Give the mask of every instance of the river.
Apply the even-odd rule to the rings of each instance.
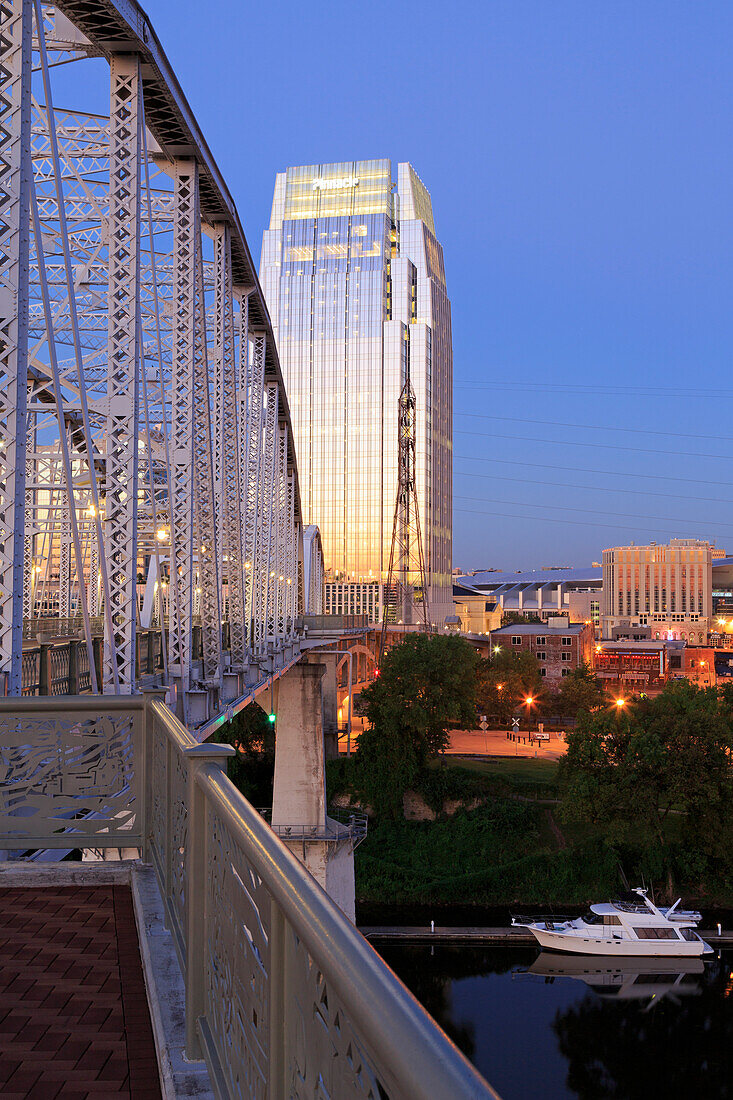
[[[527,947],[382,945],[379,952],[505,1100],[566,1100],[683,1100],[721,1100],[733,1097],[733,948],[705,960],[608,960],[562,956]]]

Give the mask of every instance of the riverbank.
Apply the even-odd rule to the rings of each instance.
[[[502,758],[454,760],[425,770],[404,800],[404,820],[371,820],[367,840],[357,849],[355,863],[358,912],[386,905],[406,913],[416,907],[426,910],[425,925],[433,918],[442,925],[504,926],[508,910],[531,906],[564,911],[615,895],[623,888],[622,870],[632,884],[659,881],[660,870],[646,851],[611,845],[593,826],[565,825],[558,813],[557,763],[549,760]],[[733,909],[733,885],[710,863],[692,862],[680,847],[674,885],[687,903],[708,911]],[[358,805],[358,793],[351,788],[349,768],[345,761],[336,761],[338,770],[329,774],[329,789],[340,804]],[[423,923],[404,915],[385,919],[360,918],[361,923],[387,925]],[[479,915],[480,910],[505,910],[499,919]],[[461,919],[451,915],[457,905],[466,912]],[[670,830],[680,824],[671,819]],[[440,911],[452,913],[447,920]]]

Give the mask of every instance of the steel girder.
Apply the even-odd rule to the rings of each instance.
[[[193,597],[196,580],[194,568],[194,480],[193,472],[194,366],[194,325],[195,235],[197,227],[195,212],[198,179],[196,162],[179,160],[174,167],[174,235],[173,246],[174,268],[173,361],[171,395],[171,467],[170,472],[171,568],[172,613],[169,617],[169,669],[184,691],[189,688],[191,665],[191,636],[193,621]]]
[[[244,585],[242,547],[240,443],[241,437],[239,421],[242,414],[241,377],[235,367],[233,291],[231,275],[231,247],[230,232],[227,226],[218,226],[215,238],[215,363],[217,420],[216,435],[217,473],[220,503],[219,516],[224,572],[227,581],[228,607],[227,617],[230,625],[231,665],[236,672],[245,668],[244,612]]]
[[[105,633],[104,690],[115,690],[117,675],[121,695],[135,691],[135,635],[136,623],[139,400],[138,395],[139,361],[139,271],[141,203],[140,187],[142,90],[139,58],[118,54],[111,58],[108,267],[108,341],[107,397],[105,553],[108,565],[113,638]]]
[[[258,581],[261,562],[261,506],[262,502],[261,481],[264,414],[264,382],[266,337],[264,333],[255,333],[251,365],[248,375],[248,415],[247,419],[245,508],[243,537],[244,545],[245,590],[245,619],[246,641],[249,650],[254,653],[261,640],[262,632],[258,625],[261,621],[261,586]]]
[[[90,617],[106,617],[104,687],[108,691],[134,692],[136,631],[143,580],[153,558],[159,587],[155,605],[168,612],[169,673],[185,689],[201,680],[216,688],[223,670],[221,619],[230,621],[231,667],[238,671],[294,636],[303,605],[300,497],[289,412],[267,314],[238,217],[149,25],[142,39],[117,0],[62,0],[61,8],[83,34],[62,20],[58,35],[53,9],[34,0],[0,0],[0,165],[0,255],[2,259],[0,390],[0,669],[11,692],[19,692],[23,616],[84,612],[88,637]],[[49,75],[54,66],[88,56],[105,57],[110,65],[110,118],[76,109],[54,110]],[[192,630],[200,610],[204,657],[203,675],[192,662]],[[43,76],[43,98],[33,99],[33,84]],[[34,7],[44,23],[34,36]]]
[[[30,0],[0,0],[0,50],[2,54],[2,82],[0,89],[0,332],[3,341],[0,347],[0,672],[5,673],[8,693],[20,695],[21,683],[26,442],[28,282],[31,169],[30,148],[32,11]]]

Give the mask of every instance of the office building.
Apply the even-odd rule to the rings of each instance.
[[[383,587],[387,579],[397,487],[398,400],[408,372],[416,398],[416,482],[432,622],[438,625],[453,613],[451,566],[452,540],[452,362],[451,323],[441,247],[436,238],[430,195],[409,163],[398,164],[395,184],[391,162],[387,159],[294,167],[277,175],[269,229],[264,233],[260,273],[277,342],[295,433],[304,518],[320,528],[326,565],[325,612],[367,614],[373,622],[381,617]]]
[[[670,639],[687,641],[691,644],[705,644],[711,626],[712,610],[712,547],[707,541],[692,539],[672,539],[669,545],[628,546],[611,548],[603,552],[602,632],[604,638],[611,638],[621,630],[637,627],[648,628],[645,632],[651,640]]]

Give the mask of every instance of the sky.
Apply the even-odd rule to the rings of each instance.
[[[733,90],[730,79],[733,9],[728,2],[692,0],[516,0],[446,3],[378,0],[366,5],[269,0],[266,4],[206,0],[148,0],[144,5],[236,202],[255,260],[269,216],[275,173],[291,165],[380,157],[411,161],[432,195],[437,234],[443,246],[454,329],[454,564],[463,568],[528,569],[545,565],[591,563],[607,546],[690,537],[708,538],[733,551],[733,493],[725,471],[733,460],[733,381],[728,378],[733,332],[730,267],[733,250]]]

